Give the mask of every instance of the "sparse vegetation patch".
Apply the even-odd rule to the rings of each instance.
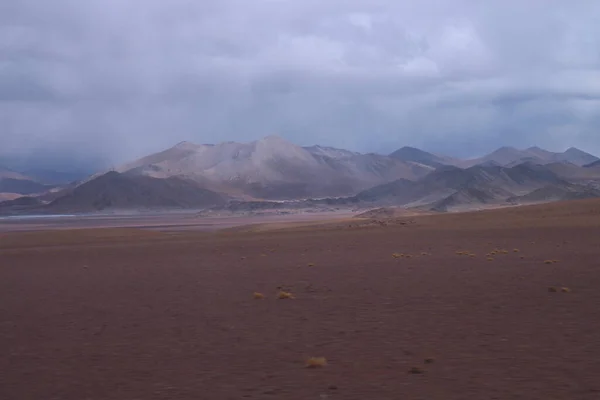
[[[304,365],[308,368],[314,369],[319,368],[325,367],[327,365],[327,361],[325,357],[312,357],[308,359],[307,359]]]
[[[285,291],[281,290],[278,294],[278,299],[293,299],[294,297],[292,293],[290,292]]]

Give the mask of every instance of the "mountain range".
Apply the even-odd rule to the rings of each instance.
[[[163,151],[132,161],[108,171],[99,172],[79,181],[74,174],[45,171],[36,174],[0,167],[0,202],[0,212],[81,212],[118,209],[179,208],[217,209],[238,208],[266,207],[273,206],[315,207],[320,205],[353,206],[399,205],[443,211],[486,205],[525,203],[600,196],[600,159],[574,147],[558,153],[535,147],[520,150],[512,147],[502,147],[480,158],[462,159],[431,153],[412,147],[404,147],[389,154],[365,154],[323,146],[301,147],[274,135],[248,143],[195,144],[183,142]]]

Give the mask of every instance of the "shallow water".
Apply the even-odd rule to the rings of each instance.
[[[63,218],[68,218],[77,217],[77,215],[65,214],[53,214],[49,215],[22,215],[4,216],[0,216],[0,220],[17,220],[34,219]]]

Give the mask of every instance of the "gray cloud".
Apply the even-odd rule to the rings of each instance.
[[[427,0],[419,2],[391,0],[168,0],[57,0],[42,2],[35,0],[0,0],[0,155],[43,155],[47,159],[116,163],[187,140],[204,143],[228,140],[251,140],[275,132],[301,145],[319,143],[358,150],[385,152],[406,144],[461,156],[476,155],[500,145],[526,146],[536,144],[556,151],[572,145],[600,154],[600,2],[593,0],[539,0],[523,1]]]

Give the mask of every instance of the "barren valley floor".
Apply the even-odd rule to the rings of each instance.
[[[3,355],[0,359],[0,399],[101,399],[395,399],[598,399],[600,395],[600,307],[600,245],[600,203],[596,200],[466,214],[415,217],[407,224],[372,225],[359,221],[281,229],[173,233],[129,228],[117,228],[0,233],[0,341]],[[327,365],[322,368],[305,368],[308,357],[326,357]],[[280,289],[291,292],[295,298],[282,300],[276,297]],[[254,300],[253,292],[263,293],[266,299]],[[506,250],[488,257],[493,249]]]

